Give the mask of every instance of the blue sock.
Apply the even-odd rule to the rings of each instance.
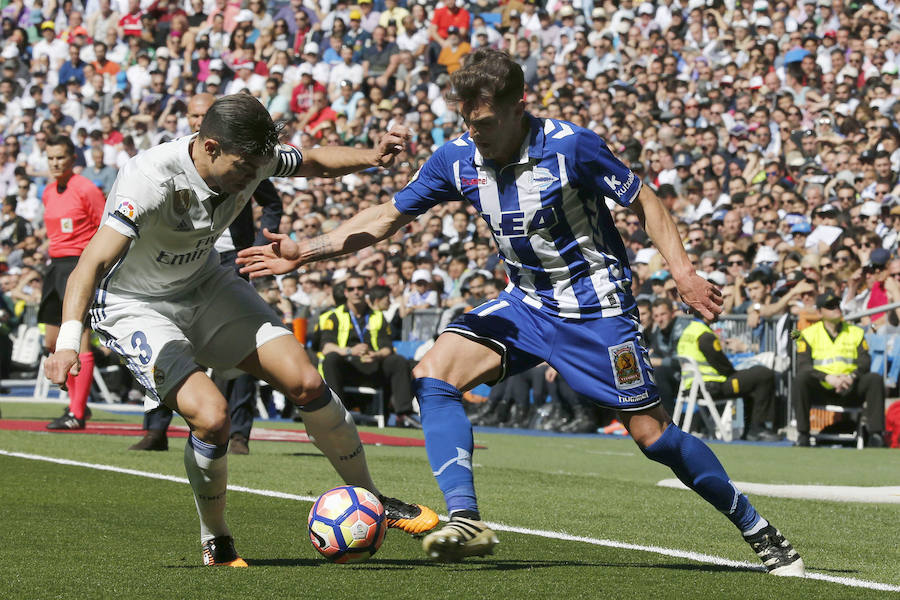
[[[461,392],[457,388],[441,380],[427,377],[413,380],[413,389],[419,403],[427,454],[433,473],[442,492],[449,512],[464,511],[478,513],[474,487],[471,458],[474,444],[471,424],[463,409]]]
[[[740,493],[730,480],[728,475],[715,455],[707,445],[697,438],[670,424],[661,437],[653,444],[642,450],[647,457],[671,468],[679,480],[724,514],[745,534],[760,529],[761,518],[755,509],[744,494]]]

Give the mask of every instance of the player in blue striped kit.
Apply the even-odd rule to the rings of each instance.
[[[452,517],[444,528],[427,536],[422,543],[428,556],[450,561],[491,552],[498,537],[482,522],[476,501],[472,471],[473,431],[461,405],[461,393],[481,383],[491,383],[546,361],[578,392],[615,411],[646,456],[671,468],[679,479],[723,513],[738,527],[771,573],[786,575],[803,574],[803,561],[781,534],[758,514],[745,495],[740,494],[711,450],[700,440],[678,429],[662,408],[638,323],[626,251],[606,205],[608,200],[633,209],[667,261],[684,301],[700,314],[711,318],[721,310],[720,291],[694,273],[674,224],[658,197],[615,157],[597,135],[566,122],[537,118],[524,111],[522,69],[500,50],[477,50],[450,79],[469,132],[439,148],[392,202],[366,209],[330,233],[300,245],[281,235],[269,234],[272,244],[243,251],[239,260],[252,276],[286,272],[303,263],[356,251],[388,236],[441,201],[467,199],[491,227],[511,282],[498,299],[485,303],[448,326],[414,370],[416,394],[419,400],[429,460]]]

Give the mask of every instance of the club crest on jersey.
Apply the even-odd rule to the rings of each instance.
[[[132,202],[126,200],[121,201],[115,211],[133,222],[136,213],[136,209]]]
[[[546,168],[542,167],[535,167],[533,170],[532,183],[533,189],[539,191],[543,191],[550,187],[554,182],[560,179],[556,177]]]
[[[190,207],[191,197],[191,191],[186,189],[182,190],[175,190],[173,198],[173,203],[175,211],[178,215],[182,215],[186,213]]]
[[[644,378],[641,370],[635,345],[633,341],[631,341],[609,347],[608,350],[617,389],[624,390],[635,388],[644,384]]]
[[[63,233],[72,233],[74,230],[74,226],[72,218],[62,218],[60,221],[60,228]]]

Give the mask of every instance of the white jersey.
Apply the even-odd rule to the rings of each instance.
[[[199,174],[190,156],[190,144],[196,134],[154,147],[131,158],[120,171],[107,199],[104,224],[133,239],[127,252],[101,281],[97,294],[95,310],[102,311],[108,293],[118,297],[145,299],[165,297],[172,298],[194,288],[216,271],[220,261],[214,250],[215,242],[237,216],[261,181],[272,176],[294,176],[302,162],[301,151],[291,146],[279,145],[271,162],[260,168],[257,176],[242,189],[220,195],[211,190]]]

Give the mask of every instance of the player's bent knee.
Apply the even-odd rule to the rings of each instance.
[[[312,369],[302,371],[285,392],[285,393],[292,402],[297,405],[302,406],[321,397],[323,393],[327,393],[325,384],[318,372]]]
[[[224,442],[228,438],[230,431],[230,419],[227,410],[212,409],[204,410],[193,416],[190,423],[196,436],[200,439],[207,442],[219,444]]]

